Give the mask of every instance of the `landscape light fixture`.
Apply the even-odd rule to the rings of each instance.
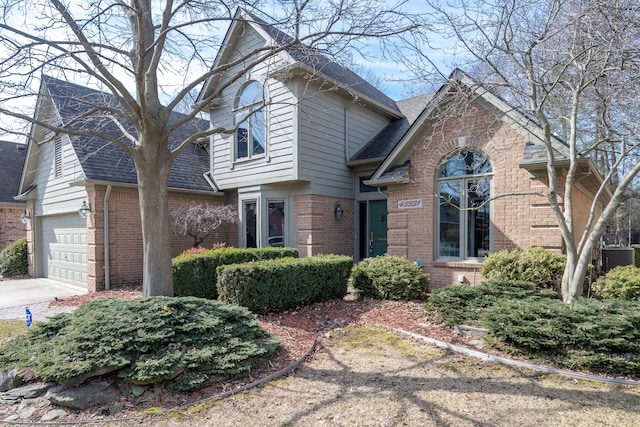
[[[336,220],[340,220],[343,216],[344,212],[344,210],[341,206],[340,203],[336,203],[334,207],[334,213]]]
[[[87,200],[83,201],[81,206],[78,211],[80,217],[85,219],[89,217],[91,213],[90,205],[88,205],[86,201]]]

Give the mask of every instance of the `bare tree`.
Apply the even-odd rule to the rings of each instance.
[[[1,123],[8,123],[7,117],[35,123],[59,134],[99,137],[118,147],[133,158],[137,174],[144,252],[143,295],[173,295],[167,181],[173,160],[193,142],[217,133],[233,133],[234,129],[215,127],[188,135],[178,146],[168,146],[169,135],[220,99],[223,90],[243,77],[247,71],[287,49],[341,56],[352,47],[370,40],[390,40],[417,27],[411,15],[402,12],[402,0],[395,4],[377,0],[311,1],[238,2],[222,0],[183,0],[179,1],[123,0],[83,1],[71,4],[60,0],[2,0],[0,27],[0,114],[4,118]],[[41,72],[94,86],[113,95],[118,105],[93,104],[90,111],[121,129],[122,139],[84,125],[80,117],[68,127],[37,120],[21,108],[20,100],[37,93],[30,91]],[[215,67],[211,65],[220,45],[222,31],[235,20],[253,20],[255,16],[263,16],[261,8],[276,11],[277,16],[266,19],[292,36],[278,44],[257,48],[230,63],[224,60]],[[196,89],[209,79],[224,76],[224,84],[197,102],[189,113],[176,122],[170,122],[171,113]],[[252,13],[235,15],[239,6]]]
[[[567,262],[562,285],[563,300],[569,304],[581,295],[586,271],[591,259],[592,249],[624,200],[626,191],[640,171],[637,109],[640,98],[640,8],[635,0],[600,0],[586,1],[546,0],[476,1],[458,0],[444,8],[435,3],[430,4],[438,11],[439,20],[432,22],[432,30],[447,32],[455,40],[464,60],[474,67],[476,79],[507,100],[520,111],[535,119],[544,132],[549,189],[545,195],[552,210],[566,249]],[[589,212],[575,212],[573,208],[574,189],[582,178],[581,164],[588,155],[601,159],[605,175],[603,184],[597,190]],[[586,230],[576,230],[574,218],[577,214],[588,217]],[[565,180],[559,179],[558,149],[563,153],[569,164],[563,164]],[[562,137],[566,145],[558,144],[555,137]],[[420,64],[415,60],[416,71],[420,73]]]
[[[171,211],[170,216],[171,231],[175,234],[185,236],[189,236],[193,238],[193,248],[197,247],[215,230],[225,223],[234,223],[237,219],[237,209],[235,206],[226,204],[217,204],[213,205],[206,203],[197,203],[193,202],[188,206],[183,205],[178,208]]]

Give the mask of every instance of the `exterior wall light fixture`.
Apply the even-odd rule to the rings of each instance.
[[[336,220],[340,220],[343,216],[344,212],[344,210],[341,206],[340,203],[336,203],[334,207],[334,215],[336,219]]]
[[[89,203],[88,205],[86,201],[87,200],[83,201],[81,206],[78,211],[80,217],[85,219],[89,217],[91,213],[91,209]]]
[[[27,224],[27,223],[30,218],[30,214],[28,208],[22,215],[21,213],[20,220],[22,224]]]

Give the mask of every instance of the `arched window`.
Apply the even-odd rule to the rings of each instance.
[[[235,111],[235,122],[238,126],[235,137],[235,159],[247,159],[256,156],[264,155],[265,151],[266,132],[263,93],[262,85],[256,81],[252,81],[243,87],[238,96]]]
[[[439,201],[438,218],[436,236],[438,235],[436,252],[439,258],[461,260],[465,259],[482,258],[491,251],[492,241],[491,210],[491,188],[492,166],[486,155],[480,151],[470,150],[459,151],[448,159],[440,169],[437,178]]]

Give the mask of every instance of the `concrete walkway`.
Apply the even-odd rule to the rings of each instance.
[[[4,280],[0,281],[0,320],[13,319],[25,319],[26,315],[26,308],[29,308],[33,316],[34,321],[44,320],[52,315],[62,312],[68,312],[73,310],[73,307],[49,307],[50,302],[54,300],[87,293],[86,289],[68,284],[45,278],[37,278],[33,279]]]

